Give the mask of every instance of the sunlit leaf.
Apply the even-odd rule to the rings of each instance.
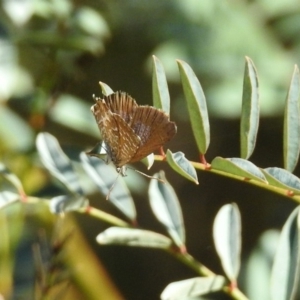
[[[112,186],[113,186],[109,196],[108,200],[113,204],[124,214],[132,221],[136,219],[136,212],[133,200],[127,187],[122,178],[118,175],[116,171],[112,166],[108,165],[102,160],[98,158],[94,157],[88,157],[85,153],[81,153],[80,158],[83,164],[85,170],[89,176],[95,183],[100,191],[104,196],[107,196]]]
[[[298,161],[300,148],[300,109],[299,105],[300,97],[300,77],[299,70],[297,64],[295,66],[288,93],[286,100],[284,119],[284,135],[283,139],[284,159],[284,168],[291,172],[293,171]]]
[[[274,259],[276,247],[277,247],[279,239],[279,231],[272,229],[264,232],[260,237],[254,248],[251,252],[247,261],[245,274],[244,279],[245,292],[249,299],[258,299],[271,300],[270,295],[270,279],[271,275],[272,263]]]
[[[152,178],[149,187],[149,198],[151,207],[157,219],[163,224],[176,245],[179,247],[183,246],[185,242],[185,230],[184,226],[182,213],[181,209],[180,204],[173,188],[167,181],[165,177],[163,171],[154,175],[164,181],[164,183]]]
[[[299,207],[297,207],[290,216],[286,222],[282,230],[276,254],[271,277],[271,294],[272,300],[278,300],[299,299],[300,295],[299,279],[300,269],[300,245],[299,240],[300,226]]]
[[[146,165],[148,170],[151,168],[155,160],[154,158],[154,154],[152,153],[150,154],[146,157],[141,160],[141,162],[142,162]]]
[[[238,208],[235,204],[227,204],[222,207],[219,211],[215,219],[213,229],[213,234],[215,246],[222,263],[223,269],[227,276],[231,281],[236,281],[239,272],[240,266],[241,244],[241,219],[240,214]]]
[[[262,169],[270,185],[272,185],[283,188],[289,190],[290,190],[298,194],[300,193],[300,181],[298,177],[283,169],[275,167],[269,167],[271,168]]]
[[[181,152],[172,153],[168,148],[167,153],[167,161],[172,168],[181,175],[197,184],[199,184],[197,174],[195,169],[191,163],[186,159],[184,154],[185,153]]]
[[[252,61],[249,57],[246,57],[246,61],[244,77],[243,92],[242,108],[240,129],[241,149],[241,158],[248,159],[251,155],[255,147],[256,140],[259,122],[259,98],[258,81],[256,69]]]
[[[114,93],[114,91],[106,84],[100,81],[99,84],[101,88],[101,90],[103,94],[103,95],[107,96]]]
[[[20,195],[16,193],[9,191],[0,191],[0,208],[2,208],[14,202],[16,202],[20,200]]]
[[[21,193],[25,194],[22,184],[20,180],[16,175],[12,173],[7,169],[5,165],[0,162],[0,176],[2,176],[3,177],[15,187],[19,193]]]
[[[36,144],[40,157],[44,165],[49,171],[52,175],[67,187],[71,192],[75,193],[84,194],[78,180],[78,177],[74,170],[70,160],[69,159],[62,150],[56,138],[48,133],[39,133],[37,137]]]
[[[18,115],[9,108],[0,102],[0,118],[1,122],[0,131],[1,140],[4,146],[15,151],[26,151],[31,148],[34,143],[34,134],[32,128]],[[4,84],[2,81],[0,86]],[[1,98],[1,90],[0,92],[0,100]],[[1,75],[0,78],[1,81]]]
[[[162,110],[168,114],[170,114],[170,97],[167,82],[166,77],[163,66],[160,61],[155,55],[152,56],[153,60],[152,85],[153,99],[153,103],[154,107],[162,109]]]
[[[49,115],[52,120],[67,127],[71,128],[79,132],[86,133],[99,138],[99,130],[93,115],[90,110],[91,105],[71,95],[63,94],[56,99],[55,103],[49,111]],[[69,108],[72,107],[72,109]]]
[[[73,211],[77,211],[79,208],[86,207],[90,204],[89,203],[88,199],[87,199],[82,196],[77,194],[78,195],[65,195],[57,196],[51,199],[50,206],[50,211],[55,214],[58,214],[64,212]]]
[[[211,166],[214,169],[219,170],[239,176],[250,179],[252,179],[260,181],[267,183],[267,181],[264,175],[261,170],[252,163],[250,161],[239,158],[227,158],[217,157],[212,161]]]
[[[85,6],[81,6],[77,11],[76,16],[76,21],[78,26],[86,32],[91,35],[93,35],[99,38],[105,38],[109,37],[110,34],[108,25],[104,18],[100,15],[98,11]]]
[[[139,247],[146,247],[155,248],[168,249],[172,245],[172,241],[167,237],[163,235],[150,231],[146,230],[126,228],[115,227],[111,227],[98,235],[96,239],[99,244],[106,245],[112,244]]]
[[[161,295],[161,300],[172,300],[193,299],[200,299],[196,297],[207,294],[215,292],[220,290],[224,287],[226,283],[226,279],[222,276],[213,276],[209,277],[198,277],[179,281],[171,283],[165,288]]]
[[[181,80],[187,104],[191,122],[193,133],[199,150],[201,154],[205,154],[209,145],[210,141],[210,129],[207,109],[205,96],[199,81],[195,74],[189,65],[183,61],[177,60],[179,71],[181,76]]]

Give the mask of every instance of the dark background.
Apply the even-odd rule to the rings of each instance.
[[[93,104],[92,94],[100,95],[99,81],[106,83],[114,90],[125,90],[141,104],[152,104],[151,56],[156,55],[165,67],[171,98],[171,119],[177,123],[178,135],[165,146],[174,152],[183,151],[189,160],[198,161],[199,156],[192,132],[175,59],[181,59],[189,63],[200,80],[207,99],[211,129],[211,142],[206,158],[209,163],[215,156],[230,157],[239,157],[239,124],[245,56],[249,56],[256,64],[260,83],[261,118],[256,149],[250,160],[259,167],[282,166],[282,136],[284,103],[294,65],[299,62],[299,46],[300,6],[296,0],[281,4],[265,1],[156,1],[113,1],[48,1],[46,5],[26,5],[26,1],[2,1],[1,8],[0,35],[2,46],[0,60],[0,78],[2,82],[0,89],[0,152],[3,162],[20,177],[29,195],[55,194],[55,187],[37,161],[34,139],[38,132],[47,131],[56,137],[65,151],[75,160],[80,151],[91,148],[99,139],[100,135],[88,108]],[[169,181],[175,189],[181,204],[186,228],[188,251],[197,259],[219,275],[223,273],[213,245],[212,234],[213,219],[222,204],[236,202],[242,214],[243,259],[247,258],[254,247],[261,233],[268,229],[280,229],[295,205],[291,200],[243,183],[204,172],[198,172],[199,187],[174,173],[166,163],[156,162],[150,174],[163,168]],[[197,276],[190,270],[165,253],[158,250],[110,246],[102,247],[95,243],[95,236],[108,226],[86,216],[76,215],[84,234],[125,299],[157,299],[164,288],[170,282]],[[152,214],[145,189],[132,193],[137,207],[139,225],[143,228],[166,234]],[[109,205],[98,194],[90,197],[92,205],[122,217],[120,213]],[[130,187],[134,188],[134,183],[129,170],[127,179]],[[147,172],[142,164],[137,163],[134,167]],[[141,179],[147,188],[148,179]],[[300,174],[297,167],[295,174]]]

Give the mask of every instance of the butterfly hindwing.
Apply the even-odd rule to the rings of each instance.
[[[134,116],[132,120],[131,126],[135,133],[139,136],[141,140],[141,144],[131,161],[138,161],[153,152],[159,148],[165,143],[171,139],[176,133],[176,126],[174,122],[170,122],[168,115],[161,111],[153,107],[147,106],[139,106],[136,111]]]

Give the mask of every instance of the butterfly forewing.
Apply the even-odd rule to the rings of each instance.
[[[104,142],[107,148],[106,151],[113,163],[118,167],[120,167],[126,164],[136,152],[139,147],[140,143],[140,139],[134,132],[120,116],[111,112],[103,99],[97,99],[96,103],[93,107],[92,110],[94,114]]]
[[[123,92],[117,92],[115,93],[110,95],[106,97],[104,97],[104,100],[111,112],[116,114],[123,118],[123,120],[127,123],[129,123],[135,111],[138,106],[135,100],[127,94]]]

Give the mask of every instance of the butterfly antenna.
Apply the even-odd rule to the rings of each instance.
[[[159,181],[160,182],[165,183],[164,180],[160,179],[160,178],[148,175],[136,169],[135,169],[128,167],[129,168],[146,177],[151,179],[155,179]]]

